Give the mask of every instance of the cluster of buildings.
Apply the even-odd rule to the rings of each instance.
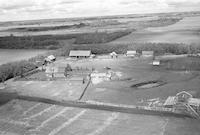
[[[57,67],[53,65],[55,64],[50,64],[50,65],[45,67],[46,70],[45,70],[47,77],[52,78],[66,78],[65,71],[65,67]],[[96,55],[92,54],[91,50],[71,50],[69,54],[69,57],[74,58],[94,58],[95,56]],[[129,50],[122,56],[131,57],[135,57],[143,55],[141,56],[146,57],[152,57],[154,56],[154,52],[152,51],[142,51],[142,53],[139,53],[135,50]],[[46,65],[50,63],[54,63],[52,62],[56,61],[56,57],[52,55],[51,55],[46,58],[45,59],[44,61],[45,65]],[[117,52],[113,52],[109,54],[110,58],[118,58],[119,54],[115,53]],[[158,65],[160,64],[159,61],[154,60],[153,63],[153,65]]]
[[[90,50],[71,50],[69,54],[69,57],[80,58],[89,58],[91,57],[92,58],[96,56],[90,52],[92,51]],[[132,57],[141,56],[139,55],[146,57],[153,57],[154,55],[154,51],[142,51],[142,53],[140,53],[135,50],[128,50],[125,55],[128,57]],[[117,58],[119,54],[115,53],[117,52],[112,52],[109,54],[111,57],[112,58]]]

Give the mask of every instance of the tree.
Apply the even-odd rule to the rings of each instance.
[[[70,71],[71,73],[72,69],[70,64],[66,64],[68,65],[65,67],[65,71],[64,74],[66,78],[69,74]]]

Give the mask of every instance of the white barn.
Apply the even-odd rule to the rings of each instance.
[[[135,57],[137,54],[136,50],[129,50],[128,52],[127,50],[126,56]]]

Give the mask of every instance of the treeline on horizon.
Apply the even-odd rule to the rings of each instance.
[[[21,32],[35,32],[46,31],[55,30],[68,29],[75,28],[79,28],[87,26],[85,23],[81,23],[77,24],[69,25],[53,26],[38,27],[27,27],[13,28],[7,30],[7,31],[11,31],[12,33],[12,31]]]
[[[0,37],[0,48],[3,49],[57,49],[62,47],[62,46],[59,41],[62,40],[75,39],[75,44],[85,44],[102,43],[106,43],[114,40],[123,36],[127,35],[131,33],[131,31],[127,30],[122,30],[124,31],[110,32],[112,33],[104,32],[85,33],[75,34],[57,35],[49,35],[31,36],[22,36],[24,37],[14,36],[12,35],[4,37]]]
[[[190,45],[179,43],[141,43],[123,44],[111,44],[107,43],[109,44],[92,44],[74,45],[70,46],[70,49],[77,50],[90,50],[95,54],[107,54],[113,52],[113,51],[119,54],[124,54],[128,51],[126,50],[137,50],[138,52],[142,52],[143,50],[148,51],[154,51],[154,54],[157,55],[161,55],[166,53],[177,54],[175,55],[185,54],[189,54],[200,53],[200,46],[198,45]],[[66,49],[66,47],[61,51],[69,50],[68,46]]]

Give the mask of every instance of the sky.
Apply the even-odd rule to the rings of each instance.
[[[148,13],[173,12],[192,11],[200,11],[200,0],[0,0],[0,21],[28,20],[42,19],[59,18],[83,17],[99,16],[112,15],[131,14]]]

